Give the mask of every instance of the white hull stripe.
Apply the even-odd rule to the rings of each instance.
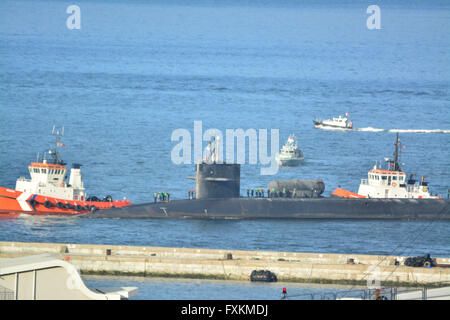
[[[17,196],[17,200],[23,211],[32,211],[31,207],[30,206],[27,201],[32,195],[33,194],[23,192],[18,198]]]

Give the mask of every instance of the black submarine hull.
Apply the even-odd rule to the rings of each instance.
[[[175,200],[168,202],[147,203],[98,211],[83,216],[90,218],[163,218],[226,219],[450,219],[450,199],[349,199],[332,197],[330,198],[304,198],[300,199],[272,198],[228,198],[185,200]]]

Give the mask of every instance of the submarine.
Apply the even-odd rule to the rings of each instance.
[[[325,189],[325,184],[321,179],[315,180],[275,180],[270,182],[267,189],[267,197],[264,191],[256,196],[241,197],[240,192],[240,164],[215,162],[213,157],[196,164],[195,185],[195,198],[182,200],[163,201],[139,204],[109,209],[83,215],[88,218],[153,218],[168,219],[172,218],[199,219],[415,219],[431,219],[435,220],[450,219],[450,199],[434,198],[386,198],[321,196]],[[399,144],[396,143],[396,153]]]

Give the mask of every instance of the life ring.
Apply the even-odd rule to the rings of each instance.
[[[396,182],[392,182],[392,186],[395,186],[393,187],[397,186],[397,183]]]

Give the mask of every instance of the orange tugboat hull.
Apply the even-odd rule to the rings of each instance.
[[[35,194],[27,193],[8,188],[0,187],[0,216],[6,215],[10,216],[17,215],[22,213],[34,215],[76,215],[86,213],[93,211],[108,209],[116,207],[123,207],[131,205],[132,203],[126,199],[113,201],[81,201],[67,200]]]

